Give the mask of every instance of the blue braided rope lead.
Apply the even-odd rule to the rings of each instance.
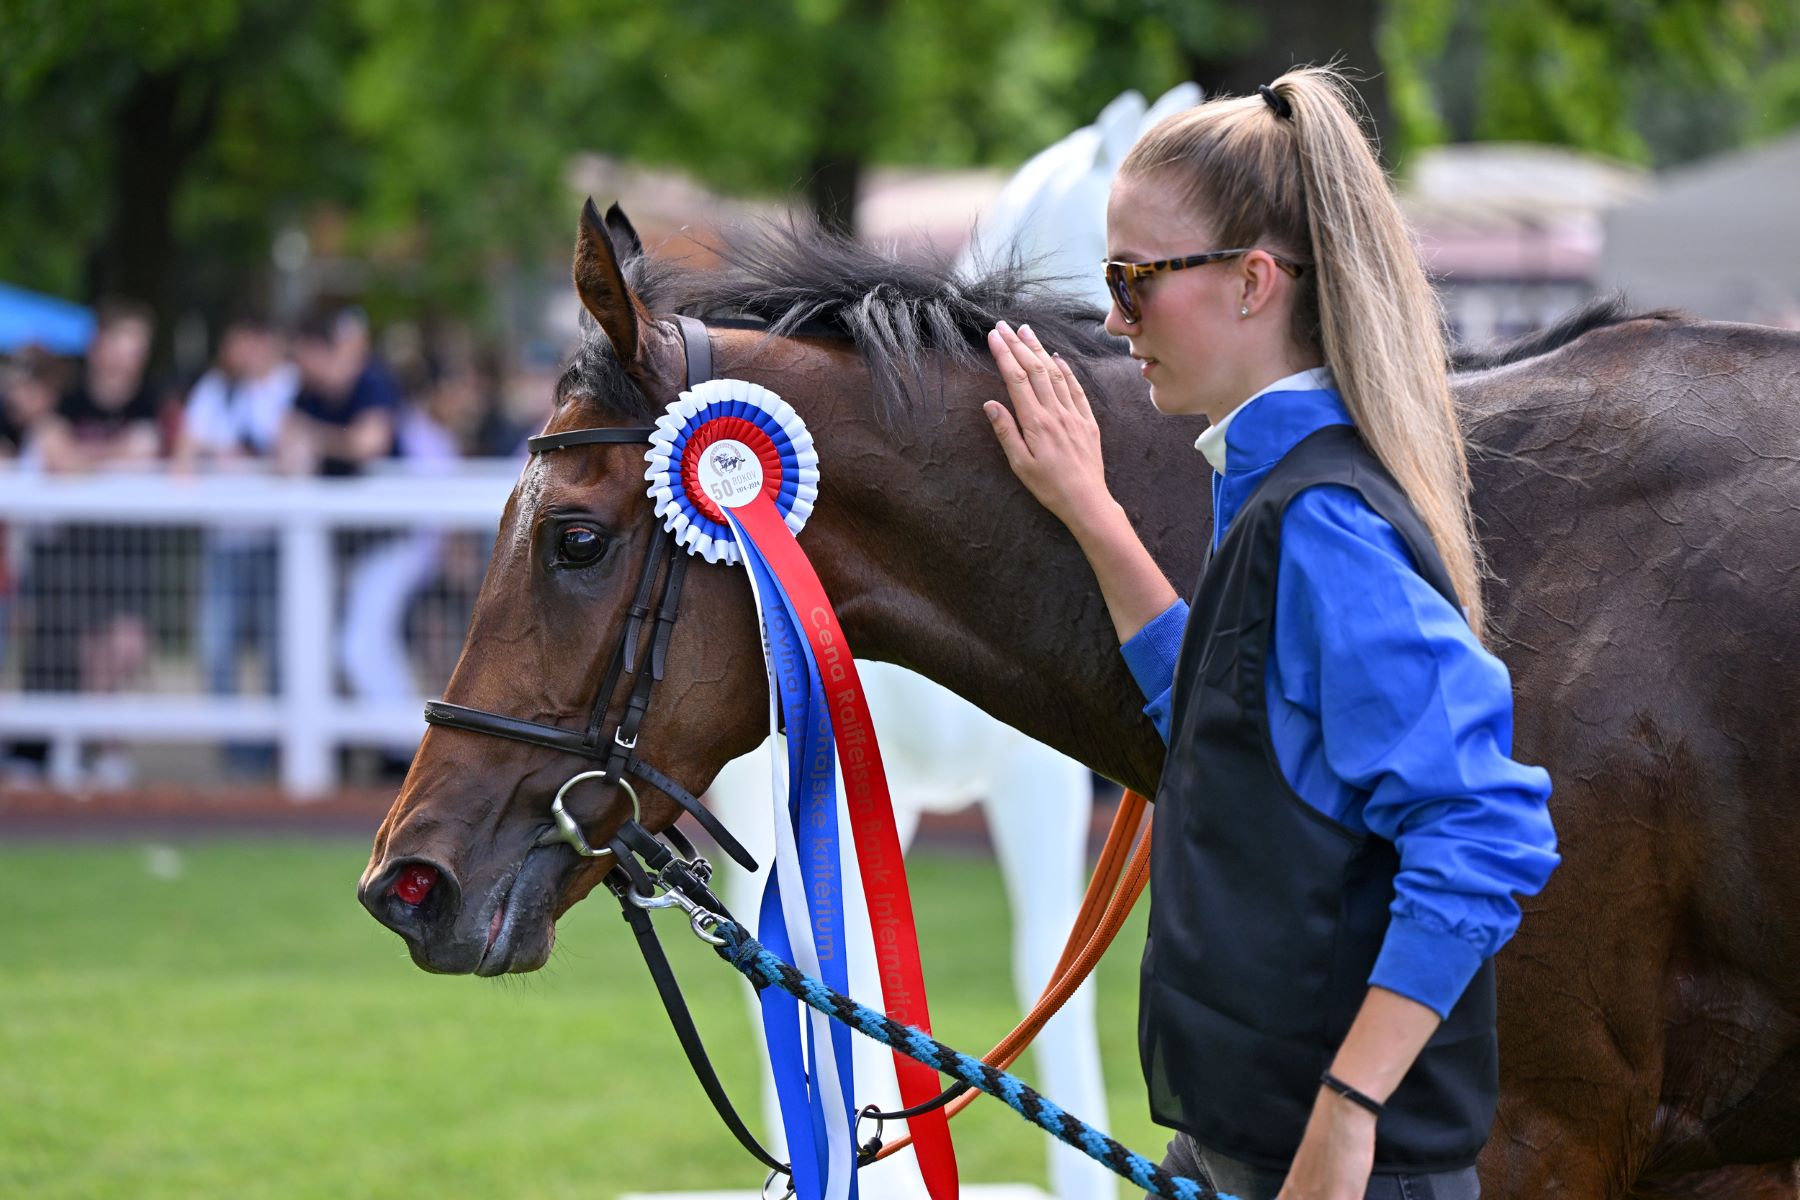
[[[1172,1175],[1046,1099],[1018,1078],[944,1045],[919,1029],[901,1024],[833,990],[778,958],[735,922],[723,920],[709,931],[722,940],[717,953],[755,983],[777,986],[818,1011],[937,1070],[1001,1100],[1027,1120],[1083,1152],[1152,1195],[1175,1200],[1236,1200],[1194,1179]]]

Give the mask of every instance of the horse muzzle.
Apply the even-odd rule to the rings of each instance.
[[[546,963],[554,943],[554,916],[566,878],[578,860],[564,845],[532,846],[514,870],[502,874],[486,886],[465,888],[454,871],[440,861],[415,855],[397,857],[366,874],[358,890],[359,901],[379,922],[404,938],[415,965],[433,973],[493,975],[534,970]]]

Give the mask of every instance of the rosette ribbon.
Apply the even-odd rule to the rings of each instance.
[[[877,740],[849,646],[819,579],[796,540],[818,496],[818,455],[801,418],[774,393],[746,380],[714,379],[688,390],[659,418],[647,457],[646,479],[659,517],[687,550],[711,562],[744,563],[755,596],[770,683],[771,731],[787,730],[786,755],[772,755],[777,853],[759,912],[758,938],[781,959],[845,992],[848,982],[836,780],[840,761],[853,840],[874,935],[885,1009],[895,1020],[929,1029],[929,1014],[903,860]],[[855,1103],[848,1031],[778,989],[765,988],[759,1001],[798,1200],[847,1200],[855,1196]],[[955,1200],[958,1188],[954,1151],[942,1108],[909,1121],[920,1171],[932,1200]],[[903,1103],[910,1108],[937,1096],[940,1081],[932,1069],[896,1052],[894,1058]]]

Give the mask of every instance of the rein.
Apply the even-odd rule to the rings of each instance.
[[[932,1100],[892,1113],[865,1107],[860,1116],[877,1121],[877,1133],[857,1151],[859,1167],[889,1156],[911,1143],[910,1133],[884,1145],[879,1129],[884,1121],[916,1117],[947,1106],[952,1117],[983,1091],[998,1095],[1023,1114],[1141,1186],[1178,1200],[1214,1195],[1191,1180],[1178,1180],[1071,1117],[1004,1072],[1094,969],[1143,891],[1148,875],[1150,832],[1130,851],[1148,802],[1136,792],[1126,792],[1053,977],[1029,1014],[982,1060],[970,1059],[835,992],[786,966],[746,934],[709,887],[713,868],[673,824],[656,836],[640,825],[641,808],[629,775],[662,791],[697,821],[714,843],[746,870],[756,871],[757,861],[696,796],[637,755],[639,729],[656,684],[662,680],[690,556],[679,551],[674,534],[660,528],[653,533],[622,632],[584,729],[576,730],[441,701],[426,703],[427,723],[514,740],[596,761],[600,767],[572,775],[557,791],[537,847],[565,843],[581,858],[611,858],[613,865],[603,880],[620,904],[690,1068],[728,1130],[770,1173],[768,1182],[792,1170],[756,1140],[732,1103],[712,1064],[649,914],[654,908],[679,907],[687,911],[694,933],[723,950],[726,943],[714,930],[733,930],[729,959],[758,986],[780,985],[803,1002],[958,1080]],[[563,800],[575,783],[599,778],[625,791],[633,811],[603,848],[593,849]],[[532,456],[587,445],[648,444],[656,427],[594,427],[536,436],[526,442]],[[713,378],[708,324],[677,315],[689,388]],[[781,331],[789,335],[842,338],[834,329],[808,324]],[[631,679],[622,714],[608,732],[607,716],[627,676]],[[725,319],[710,322],[720,328],[768,329],[765,322]],[[1050,1111],[1062,1116],[1066,1130],[1039,1119]]]
[[[1173,1175],[1052,1102],[992,1061],[983,1061],[954,1050],[922,1030],[901,1024],[806,975],[766,949],[725,911],[697,877],[706,873],[704,860],[684,861],[651,837],[656,857],[642,876],[658,893],[646,898],[634,890],[622,898],[629,920],[632,909],[679,907],[687,914],[692,931],[759,988],[776,986],[816,1010],[958,1081],[959,1087],[995,1096],[1023,1117],[1153,1195],[1171,1200],[1234,1200],[1205,1181]],[[1116,931],[1115,923],[1105,919],[1075,959],[1097,958]],[[1107,916],[1121,922],[1136,898],[1130,882],[1114,896]],[[858,1153],[859,1166],[885,1156],[879,1133]],[[1074,969],[1064,972],[1052,987],[1064,999],[1082,980]],[[1148,838],[1133,859],[1133,875],[1141,882],[1148,863]],[[766,1187],[785,1167],[773,1167]],[[1130,792],[1130,799],[1141,807],[1144,798]]]
[[[1148,883],[1152,831],[1147,826],[1134,854],[1131,848],[1149,804],[1143,795],[1127,789],[1115,814],[1070,934],[1049,982],[1024,1019],[980,1060],[1002,1070],[1011,1066],[1087,978],[1111,945]],[[934,1106],[949,1105],[947,1115],[953,1118],[977,1098],[977,1090],[959,1081],[929,1104]],[[872,1157],[878,1162],[912,1143],[908,1133],[880,1148]],[[865,1109],[865,1114],[879,1122],[918,1115],[911,1109],[884,1114]]]

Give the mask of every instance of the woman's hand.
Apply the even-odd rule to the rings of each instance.
[[[1360,1200],[1367,1192],[1373,1163],[1377,1117],[1340,1096],[1321,1088],[1298,1150],[1277,1200]]]
[[[1016,333],[1002,321],[988,336],[989,345],[1014,407],[990,400],[984,407],[1011,468],[1036,499],[1067,526],[1094,571],[1121,644],[1176,601],[1175,592],[1137,536],[1123,507],[1113,499],[1106,485],[1098,427],[1081,386],[1068,366],[1044,350],[1027,326]]]
[[[1012,402],[1012,411],[996,400],[983,405],[1012,470],[1037,500],[1078,536],[1115,506],[1106,484],[1099,430],[1082,387],[1068,366],[1045,350],[1027,325],[1016,331],[1002,321],[988,334],[988,344]]]

